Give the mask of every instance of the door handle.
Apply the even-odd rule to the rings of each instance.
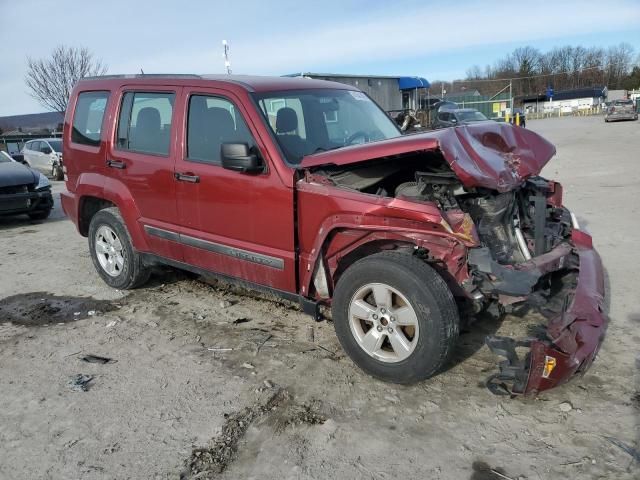
[[[126,168],[126,164],[122,161],[114,160],[107,160],[106,163],[107,167],[119,169],[124,169]]]
[[[199,183],[200,179],[200,177],[196,175],[186,173],[180,173],[176,172],[174,175],[176,180],[181,181],[192,183]]]

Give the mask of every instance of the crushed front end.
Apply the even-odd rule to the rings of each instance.
[[[492,192],[461,199],[462,207],[472,216],[483,246],[469,250],[468,261],[474,284],[489,303],[515,308],[532,307],[548,319],[548,323],[528,337],[522,339],[494,336],[487,337],[486,343],[493,352],[504,357],[499,366],[499,371],[487,380],[487,387],[495,394],[535,394],[565,382],[576,374],[583,373],[592,363],[605,333],[607,318],[604,312],[604,278],[602,264],[589,235],[579,229],[575,216],[562,206],[562,189],[559,184],[539,177],[531,177],[519,188],[504,193]]]

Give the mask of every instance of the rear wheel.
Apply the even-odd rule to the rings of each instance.
[[[451,354],[458,332],[459,318],[456,304],[450,291],[442,278],[428,265],[412,255],[394,252],[385,252],[364,258],[347,269],[338,282],[332,304],[334,324],[339,341],[350,358],[364,371],[385,381],[405,384],[414,383],[430,377],[440,370]]]
[[[150,275],[150,269],[143,264],[142,257],[134,250],[129,233],[118,209],[114,207],[98,211],[91,220],[89,228],[89,242],[91,257],[97,272],[110,287],[121,289],[131,289],[143,285],[148,279]]]

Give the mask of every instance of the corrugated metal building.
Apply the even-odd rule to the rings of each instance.
[[[430,88],[430,84],[426,79],[419,77],[391,76],[358,75],[304,72],[286,75],[292,77],[306,77],[343,83],[357,87],[368,95],[386,111],[401,110],[407,108],[416,108],[418,99],[424,89]]]

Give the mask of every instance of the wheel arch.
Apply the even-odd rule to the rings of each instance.
[[[141,227],[138,221],[140,214],[134,199],[129,190],[123,182],[110,178],[87,178],[87,181],[78,182],[84,187],[75,193],[78,195],[78,230],[83,236],[87,236],[91,220],[97,212],[105,208],[116,207],[120,212],[133,243],[134,248],[140,251],[149,250]],[[101,186],[100,180],[104,182]]]
[[[326,235],[319,249],[306,259],[302,256],[301,267],[302,271],[301,278],[303,295],[315,298],[330,304],[334,289],[340,277],[349,267],[362,258],[382,252],[394,250],[418,255],[433,267],[443,278],[453,291],[460,290],[460,284],[470,277],[466,264],[466,246],[456,239],[422,232],[403,232],[361,229],[357,228],[335,228]],[[322,280],[323,276],[327,291],[322,293]]]

